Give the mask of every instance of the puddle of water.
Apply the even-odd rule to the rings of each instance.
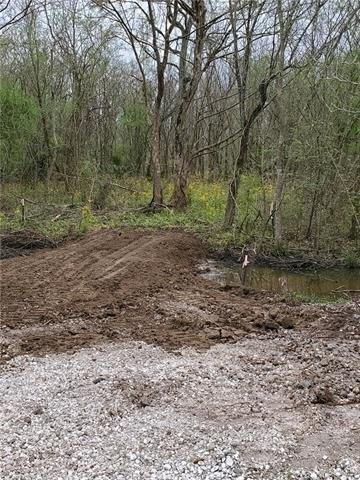
[[[202,268],[202,274],[205,278],[216,281],[224,285],[233,285],[246,286],[258,290],[266,290],[279,293],[286,293],[286,292],[321,296],[333,293],[337,290],[360,290],[360,270],[356,269],[352,270],[348,269],[323,269],[316,271],[288,271],[270,267],[258,266],[254,266],[247,268],[245,273],[239,264],[228,265],[220,262],[208,261]]]

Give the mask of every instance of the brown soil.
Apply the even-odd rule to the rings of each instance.
[[[341,307],[323,307],[305,306],[268,294],[244,291],[238,288],[224,288],[201,277],[198,272],[198,265],[209,253],[199,239],[179,231],[159,231],[129,230],[105,231],[89,234],[84,238],[56,249],[36,252],[29,256],[6,259],[1,262],[1,288],[2,316],[0,332],[0,362],[20,354],[29,353],[39,355],[50,352],[67,351],[94,344],[131,339],[141,340],[171,349],[187,346],[207,348],[216,343],[234,342],[245,335],[254,332],[276,335],[284,329],[307,329],[314,335],[359,338],[360,331],[354,304]]]

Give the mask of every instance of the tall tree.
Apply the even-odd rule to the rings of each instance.
[[[170,203],[177,209],[184,209],[187,205],[187,188],[191,157],[191,143],[192,132],[189,127],[190,121],[189,115],[193,100],[198,88],[203,69],[203,56],[207,30],[210,26],[206,24],[206,9],[204,0],[193,0],[190,6],[183,2],[183,8],[184,24],[180,26],[182,35],[179,64],[179,84],[178,103],[175,124],[174,148],[175,152],[175,172],[174,189]],[[193,25],[195,32],[195,36],[192,61],[188,58],[189,42]]]
[[[232,226],[234,222],[236,210],[236,204],[239,186],[240,177],[244,170],[247,160],[250,134],[253,124],[266,106],[269,83],[275,78],[274,72],[273,61],[274,50],[269,58],[269,67],[265,78],[261,80],[257,87],[258,102],[250,106],[248,101],[249,93],[249,77],[252,53],[255,41],[265,35],[266,31],[258,30],[259,25],[264,28],[264,20],[266,1],[258,2],[251,0],[243,7],[240,2],[233,0],[229,0],[229,9],[233,42],[233,65],[237,88],[239,111],[239,119],[241,131],[239,149],[235,162],[232,178],[230,182],[225,213],[224,223],[224,227],[228,228]],[[239,16],[242,19],[241,26],[244,33],[240,36],[238,24]],[[239,44],[239,36],[243,43],[242,48]]]
[[[95,4],[99,6],[102,10],[118,23],[133,52],[143,79],[144,95],[147,102],[146,74],[140,58],[140,50],[155,64],[156,86],[155,96],[152,108],[152,128],[151,159],[153,183],[153,195],[149,207],[156,209],[163,204],[163,192],[161,176],[161,145],[162,109],[165,91],[165,81],[173,37],[176,28],[179,10],[179,0],[167,0],[155,2],[149,0],[137,2],[135,8],[132,1],[105,0],[94,0]]]

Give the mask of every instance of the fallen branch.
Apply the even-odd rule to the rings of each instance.
[[[73,210],[74,206],[71,206],[72,210],[70,211],[67,209],[71,207],[65,205],[60,213],[58,213],[55,217],[50,220],[53,222],[54,222],[58,220],[62,217],[66,215],[70,216],[73,212]],[[77,207],[82,208],[82,205],[78,205]]]
[[[358,289],[336,289],[331,292],[332,293],[360,293],[360,290]]]
[[[167,211],[172,211],[172,208],[165,204],[163,204],[155,203],[157,204],[151,203],[150,204],[146,206],[141,208],[141,211],[144,213],[157,213],[165,209],[169,210]]]
[[[144,192],[127,187],[121,185],[113,182],[109,182],[109,183],[111,186],[115,186],[121,189],[134,193],[142,193]]]

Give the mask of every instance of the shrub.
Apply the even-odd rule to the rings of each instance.
[[[16,86],[11,86],[6,82],[0,82],[0,156],[2,160],[0,170],[1,177],[4,179],[17,178],[22,178],[27,170],[29,170],[29,148],[37,130],[38,109],[32,98],[28,96]]]

